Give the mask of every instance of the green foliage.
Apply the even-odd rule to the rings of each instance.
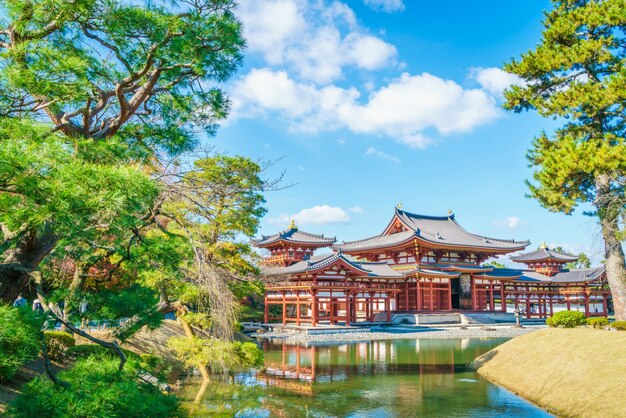
[[[573,328],[578,326],[585,325],[587,322],[585,315],[581,312],[575,311],[561,311],[556,313],[550,318],[546,319],[546,324],[553,327]]]
[[[490,262],[485,264],[485,266],[490,266],[496,268],[503,268],[507,267],[505,265],[494,260]]]
[[[67,389],[53,384],[48,378],[41,376],[25,385],[20,395],[15,399],[10,412],[14,417],[32,417],[36,416],[63,417],[144,417],[171,417],[179,405],[175,397],[161,393],[157,387],[140,381],[137,376],[138,370],[129,365],[122,371],[118,370],[118,361],[105,357],[90,357],[76,362],[75,366],[68,370],[60,372],[58,377],[70,385]]]
[[[47,353],[50,359],[56,361],[60,361],[68,348],[75,346],[75,341],[74,336],[69,333],[61,331],[54,331],[48,330],[44,332],[44,336],[46,345]]]
[[[591,266],[591,262],[588,256],[583,252],[582,252],[578,254],[578,260],[573,262],[570,262],[565,264],[565,268],[570,269],[577,269],[590,268]]]
[[[612,328],[618,331],[626,331],[626,321],[613,321],[615,322],[611,323],[611,328]]]
[[[605,317],[595,317],[591,318],[588,318],[586,323],[594,328],[604,329],[603,328],[609,325],[609,320]]]
[[[251,368],[260,367],[263,365],[263,353],[256,344],[249,342],[228,342],[210,338],[203,338],[195,337],[191,338],[183,337],[172,337],[168,342],[168,346],[177,353],[179,359],[189,366],[194,367],[200,364],[205,364],[212,372],[217,374],[243,370]]]
[[[11,379],[15,374],[21,365],[37,358],[41,347],[40,332],[40,328],[42,324],[42,319],[27,308],[19,309],[0,304],[0,381]]]
[[[95,344],[81,344],[70,347],[66,351],[66,355],[78,359],[85,359],[92,356],[103,357],[101,358],[107,357],[115,359],[119,358],[116,352],[108,348]],[[141,362],[141,356],[131,350],[122,349],[129,362],[134,362],[132,361]]]
[[[621,0],[590,1],[586,0],[553,0],[553,9],[546,14],[542,39],[534,49],[523,54],[519,60],[513,60],[504,67],[505,71],[520,76],[526,84],[512,87],[505,92],[507,109],[517,111],[535,109],[544,117],[563,118],[565,124],[550,136],[544,132],[536,139],[528,156],[531,164],[538,168],[534,175],[535,183],[529,184],[532,196],[549,210],[571,213],[580,202],[595,202],[597,181],[600,175],[608,175],[611,182],[626,174],[626,145],[624,141],[626,90],[625,46],[623,40],[626,33],[626,4]]]

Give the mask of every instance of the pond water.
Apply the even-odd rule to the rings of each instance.
[[[265,353],[265,370],[238,374],[227,382],[211,383],[194,404],[200,385],[198,381],[187,381],[180,395],[187,409],[196,416],[283,417],[513,417],[549,417],[548,413],[508,391],[485,380],[467,367],[470,361],[507,340],[490,338],[485,339],[409,339],[360,342],[342,344],[300,346],[268,341],[260,343]]]

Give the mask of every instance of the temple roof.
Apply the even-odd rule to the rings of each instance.
[[[523,270],[503,268],[495,268],[490,272],[475,276],[479,278],[491,278],[496,279],[511,278],[515,278],[515,281],[524,282],[566,283],[586,283],[593,282],[601,278],[605,271],[605,266],[600,267],[568,270],[562,271],[551,276],[549,276],[530,270]]]
[[[532,263],[549,260],[552,260],[565,263],[578,260],[578,256],[567,253],[555,251],[548,248],[544,246],[538,249],[538,250],[509,257],[513,261],[523,263]]]
[[[338,262],[342,262],[359,272],[368,277],[393,278],[401,278],[405,276],[401,273],[393,269],[385,262],[360,262],[352,260],[345,256],[340,252],[335,252],[337,253],[320,255],[312,257],[308,260],[301,261],[289,266],[266,269],[262,270],[263,274],[268,275],[278,275],[299,274],[323,269],[332,265]]]
[[[253,239],[252,242],[256,247],[265,247],[283,241],[298,244],[304,244],[318,247],[329,246],[336,242],[336,237],[324,237],[324,235],[319,235],[299,230],[292,220],[291,225],[285,230],[275,234],[267,236],[263,235],[258,239]]]
[[[446,216],[429,216],[414,214],[396,208],[393,218],[383,234],[361,240],[343,243],[335,246],[345,252],[391,247],[405,243],[414,238],[438,245],[466,247],[497,250],[512,251],[523,249],[528,245],[530,241],[502,240],[469,233],[456,222],[453,214]],[[397,218],[408,230],[392,234],[385,234]]]

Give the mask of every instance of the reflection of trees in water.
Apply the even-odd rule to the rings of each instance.
[[[238,374],[235,379],[238,384],[211,384],[194,412],[199,415],[232,415],[238,410],[241,416],[344,416],[349,415],[400,416],[404,415],[465,416],[469,410],[473,416],[492,415],[499,406],[493,403],[503,401],[493,393],[502,393],[499,389],[481,379],[466,367],[473,359],[499,344],[502,340],[397,340],[323,346],[297,346],[264,342],[266,369],[257,373]],[[197,392],[190,389],[186,399],[192,402]],[[516,411],[505,404],[503,412]],[[198,389],[199,381],[194,389]]]
[[[231,416],[240,411],[247,411],[264,410],[263,397],[267,395],[266,387],[254,384],[250,385],[246,383],[244,379],[232,379],[229,377],[224,379],[214,380],[208,382],[197,379],[193,379],[186,382],[184,388],[178,396],[183,400],[184,407],[191,416]]]

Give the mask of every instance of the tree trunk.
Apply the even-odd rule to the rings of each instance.
[[[191,339],[195,337],[195,333],[193,329],[189,323],[184,319],[182,315],[179,315],[178,318],[181,323],[187,338]],[[210,376],[207,368],[205,364],[199,362],[198,367],[202,375],[204,383],[210,381]]]
[[[64,300],[63,313],[63,318],[67,320],[69,317],[70,312],[70,308],[72,304],[75,300],[78,292],[82,287],[85,281],[86,277],[86,272],[87,268],[82,264],[76,263],[74,274],[72,280],[68,289],[68,293]],[[61,330],[65,331],[67,326],[63,325]]]
[[[616,320],[626,320],[626,261],[623,249],[622,244],[618,238],[619,230],[619,219],[620,209],[619,200],[610,191],[610,180],[608,175],[601,175],[596,179],[597,195],[596,204],[605,246],[605,263],[607,280],[611,290]]]
[[[4,262],[0,264],[0,298],[7,302],[13,301],[24,289],[27,285],[30,278],[29,274],[37,269],[39,265],[48,254],[53,250],[59,238],[52,231],[48,224],[40,232],[33,229],[27,230],[18,238],[15,246],[4,253]]]

